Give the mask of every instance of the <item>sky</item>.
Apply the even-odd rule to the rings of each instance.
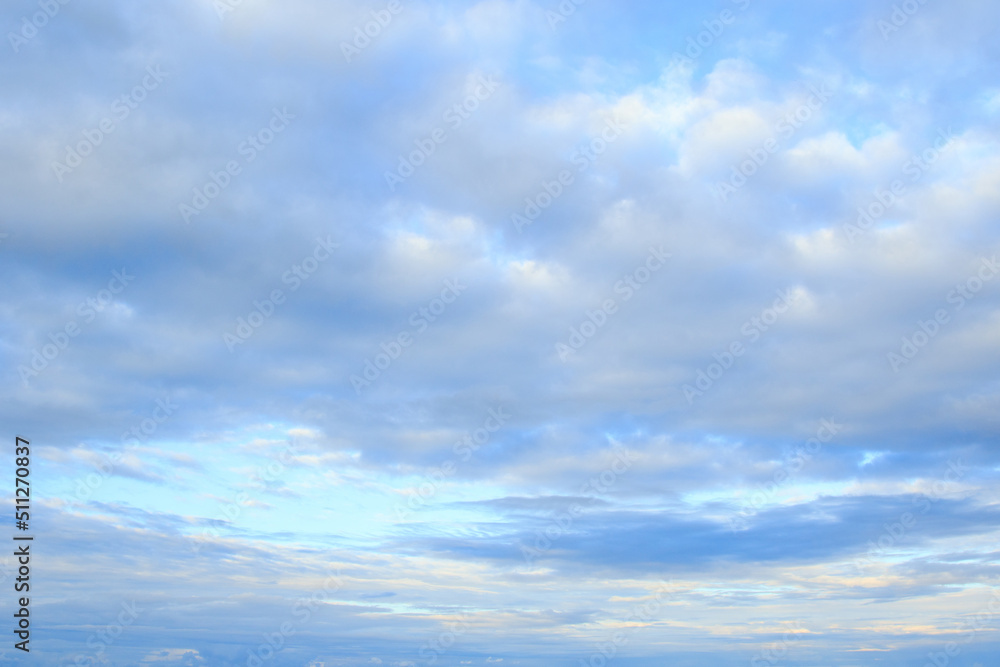
[[[15,436],[31,441],[31,655],[16,648],[8,619],[0,666],[509,666],[991,666],[1000,650],[1000,131],[1000,5],[986,0],[647,1],[571,0],[163,0],[11,0],[0,9],[0,152],[0,418],[9,447],[0,462],[8,481],[15,477]],[[17,562],[12,553],[0,558],[3,612],[12,620]]]

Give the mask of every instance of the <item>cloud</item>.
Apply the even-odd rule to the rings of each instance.
[[[995,577],[998,282],[978,275],[1000,250],[996,113],[996,5],[972,0],[921,8],[886,39],[878,27],[894,10],[859,1],[784,9],[772,3],[726,3],[737,16],[688,65],[674,60],[722,11],[669,3],[583,4],[553,27],[557,3],[493,0],[462,4],[338,2],[244,0],[220,17],[211,3],[181,2],[138,13],[129,3],[67,4],[1,65],[7,84],[0,108],[3,218],[0,417],[31,439],[39,494],[32,516],[55,598],[37,598],[54,631],[39,664],[64,664],[131,599],[149,610],[107,650],[120,663],[244,664],[285,621],[296,624],[271,664],[412,664],[450,632],[456,635],[440,664],[578,664],[623,626],[632,600],[649,599],[661,579],[675,578],[681,592],[615,659],[636,664],[736,664],[782,638],[786,621],[806,627],[784,662],[793,665],[921,660],[983,603],[976,595]],[[800,466],[795,461],[824,419],[844,427]],[[493,409],[511,416],[476,448],[468,447]],[[983,634],[961,659],[988,663],[997,646]],[[136,278],[97,309],[115,270]],[[927,341],[899,367],[890,360],[923,331]],[[0,18],[16,34],[28,9],[8,6]],[[876,204],[884,210],[857,236],[847,230]],[[385,179],[403,160],[414,170],[392,189]],[[671,255],[655,273],[643,268],[652,248]],[[68,174],[53,167],[72,152],[88,152]],[[575,335],[587,342],[564,359],[557,346]],[[628,469],[608,477],[621,447],[631,453]],[[167,73],[155,88],[143,84],[150,67]],[[269,125],[277,110],[290,121],[279,133]],[[205,203],[186,223],[180,205]],[[167,399],[178,406],[165,420],[156,417]],[[774,300],[783,293],[792,304],[778,316]],[[523,545],[539,551],[526,568]]]

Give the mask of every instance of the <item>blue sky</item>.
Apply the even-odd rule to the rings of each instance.
[[[213,0],[16,2],[3,7],[0,260],[3,424],[33,443],[35,562],[31,664],[256,666],[645,665],[991,665],[997,655],[1000,383],[1000,138],[999,5],[983,1],[635,2]],[[3,645],[0,664],[27,664],[21,652]],[[6,557],[0,577],[9,586],[14,558]]]

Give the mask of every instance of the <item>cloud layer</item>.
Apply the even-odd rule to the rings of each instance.
[[[956,641],[950,664],[990,664],[996,615],[1000,293],[1000,91],[996,3],[815,2],[804,8],[757,0],[701,5],[501,0],[457,3],[179,0],[155,5],[66,3],[36,21],[44,3],[16,2],[0,11],[10,48],[3,60],[0,259],[3,422],[34,444],[38,665],[553,665],[920,664]],[[21,664],[20,652],[6,648],[0,663]]]

